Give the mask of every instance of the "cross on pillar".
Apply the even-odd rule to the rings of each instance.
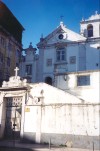
[[[61,23],[62,21],[64,16],[62,14],[60,17]]]
[[[13,70],[15,70],[15,76],[17,79],[18,73],[19,68],[17,67]]]

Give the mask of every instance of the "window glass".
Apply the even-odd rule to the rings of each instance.
[[[47,63],[46,61],[47,66],[52,66],[52,59],[47,59]]]
[[[90,85],[90,75],[85,75],[87,76],[78,76],[77,79],[77,86],[81,86]]]
[[[71,56],[70,59],[70,64],[76,64],[76,56]]]
[[[65,61],[65,49],[63,48],[59,48],[58,50],[57,48],[56,55],[56,60],[59,61]]]

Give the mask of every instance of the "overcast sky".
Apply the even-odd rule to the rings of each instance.
[[[24,30],[22,40],[23,48],[28,48],[30,42],[32,42],[34,48],[39,41],[42,33],[44,37],[45,37],[59,26],[61,20],[60,16],[64,16],[63,19],[63,21],[67,28],[76,32],[79,33],[80,27],[80,22],[82,19],[82,17],[86,19],[95,14],[95,11],[98,11],[100,13],[99,8],[100,10],[99,4],[99,0],[2,0],[6,5],[12,12],[14,15],[23,26],[26,29]]]

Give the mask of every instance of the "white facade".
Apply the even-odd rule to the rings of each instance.
[[[95,89],[92,83],[96,83],[96,81],[98,77],[99,79],[100,59],[100,49],[98,49],[100,45],[100,33],[99,29],[100,23],[100,15],[96,13],[90,17],[86,20],[82,20],[80,23],[80,33],[82,34],[78,34],[70,30],[61,22],[59,27],[56,29],[46,37],[41,39],[37,46],[39,49],[39,56],[38,71],[37,81],[44,82],[45,82],[52,85],[65,91],[68,90],[82,97],[86,98],[87,94],[82,92],[82,91],[86,91],[87,93],[93,91],[97,89],[98,90],[94,92],[99,92],[99,86],[100,80],[97,87],[97,84],[95,84]],[[94,100],[98,102],[99,98],[99,94]],[[92,89],[88,91],[87,92],[87,88]],[[91,101],[93,101],[91,96]]]

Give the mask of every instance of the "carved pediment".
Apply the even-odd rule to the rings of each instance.
[[[2,88],[3,87],[17,87],[26,86],[27,84],[27,80],[26,79],[22,80],[21,79],[19,75],[18,77],[18,70],[19,70],[16,66],[15,72],[15,76],[10,77],[8,82],[4,81],[3,82]]]

